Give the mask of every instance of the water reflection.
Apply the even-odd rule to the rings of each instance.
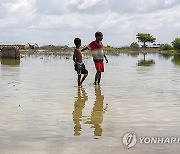
[[[77,97],[75,97],[76,99],[74,103],[74,110],[72,114],[73,114],[74,128],[74,135],[77,136],[81,135],[81,127],[82,115],[82,111],[85,105],[85,103],[88,99],[88,97],[87,93],[86,93],[84,88],[82,88],[78,87],[77,92]]]
[[[177,54],[173,56],[172,62],[176,65],[180,65],[180,54]]]
[[[20,65],[20,60],[18,57],[17,59],[11,58],[2,58],[1,60],[1,64],[4,65]]]
[[[143,53],[143,56],[144,58],[140,60],[139,59],[137,65],[140,66],[150,66],[156,63],[155,62],[153,59],[146,60],[146,57],[147,53]]]
[[[158,55],[166,60],[170,59],[172,56],[171,54],[167,53],[161,53]]]
[[[101,91],[101,86],[95,86],[95,101],[92,110],[91,114],[86,121],[85,124],[89,124],[92,126],[90,127],[94,129],[94,136],[102,136],[102,132],[103,132],[101,125],[103,121],[103,115],[106,109],[107,109],[107,105],[104,109],[104,96]],[[73,115],[74,129],[74,135],[76,136],[80,136],[81,134],[82,127],[81,126],[82,117],[83,117],[82,111],[84,107],[87,100],[88,100],[88,96],[84,88],[82,88],[78,87],[77,92],[77,97],[75,97],[74,108],[74,110],[72,114]]]
[[[54,59],[52,60],[59,59],[70,59],[71,56],[72,58],[72,53],[70,52],[65,53],[67,52],[62,53],[64,52],[34,52],[30,51],[32,52],[25,52],[23,53],[23,57],[39,58],[42,59],[51,59],[49,60]]]
[[[86,124],[90,124],[93,126],[90,128],[94,128],[94,136],[101,136],[103,131],[101,125],[103,121],[103,115],[104,111],[103,107],[104,103],[104,96],[101,92],[101,86],[95,86],[95,96],[96,96],[93,108],[91,114],[91,116],[87,119]]]
[[[138,57],[139,56],[139,52],[135,51],[137,52],[133,52],[129,54],[126,55],[133,57]]]
[[[155,61],[151,59],[149,60],[138,60],[138,61],[137,65],[140,66],[150,66],[156,63],[155,62]]]

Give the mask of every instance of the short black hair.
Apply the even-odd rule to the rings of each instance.
[[[74,43],[77,47],[77,45],[81,44],[81,39],[80,38],[76,38],[74,39]]]
[[[102,36],[103,36],[103,33],[99,31],[98,30],[95,34],[95,37]]]

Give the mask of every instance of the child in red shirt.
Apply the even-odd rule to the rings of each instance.
[[[104,72],[104,63],[103,61],[105,57],[106,63],[108,63],[108,60],[106,56],[103,51],[103,45],[101,41],[102,41],[103,37],[103,36],[102,32],[96,32],[95,35],[96,40],[91,42],[89,45],[81,50],[82,51],[87,49],[91,51],[92,53],[93,59],[95,66],[97,72],[96,72],[94,84],[97,85],[95,84],[100,84],[101,76],[101,72]]]

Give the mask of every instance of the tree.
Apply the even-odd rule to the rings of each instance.
[[[138,33],[136,36],[136,37],[138,40],[138,42],[142,42],[143,43],[142,47],[146,48],[147,47],[146,43],[148,42],[152,43],[155,42],[156,38],[155,38],[149,34],[147,33]]]
[[[176,38],[172,43],[173,46],[175,50],[180,50],[180,37],[178,38]]]

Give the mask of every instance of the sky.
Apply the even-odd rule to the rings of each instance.
[[[6,43],[7,44],[25,44],[29,42],[30,44],[38,43],[39,46],[52,44],[55,45],[65,45],[74,46],[73,41],[75,37],[81,37],[83,46],[89,44],[94,39],[94,34],[97,30],[103,32],[104,35],[103,44],[118,47],[130,45],[131,43],[136,41],[136,34],[140,32],[143,33],[149,33],[156,38],[156,43],[171,43],[176,38],[180,36],[180,0],[0,0],[0,44]]]

